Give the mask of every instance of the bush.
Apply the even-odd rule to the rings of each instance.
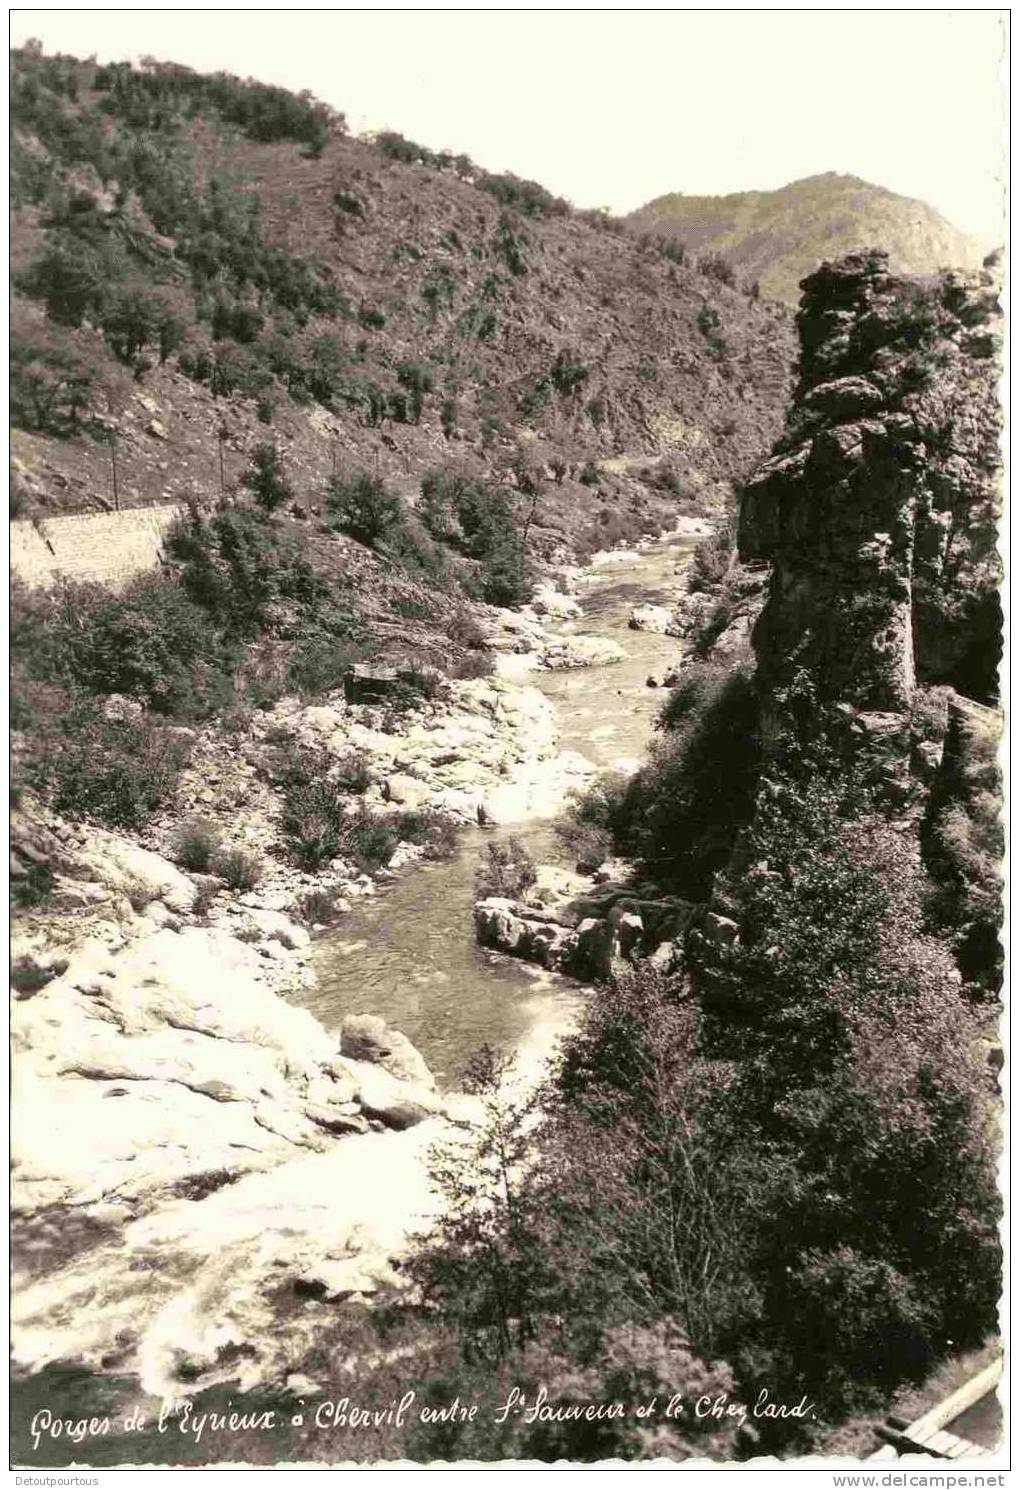
[[[272,512],[293,498],[293,490],[286,477],[280,453],[272,443],[264,442],[256,445],[250,466],[242,479],[245,486],[251,491],[256,502],[265,512]]]
[[[395,820],[376,817],[362,808],[359,813],[345,820],[343,824],[343,851],[362,872],[370,872],[388,864],[400,840],[399,829]]]
[[[375,546],[389,535],[400,521],[402,513],[402,504],[399,498],[388,490],[382,480],[365,472],[360,472],[348,478],[334,477],[329,482],[326,501],[327,509],[339,529],[369,546]]]
[[[124,694],[159,712],[174,717],[196,717],[207,713],[221,692],[222,676],[206,616],[173,579],[165,575],[146,575],[133,580],[121,594],[114,594],[96,584],[66,584],[53,596],[48,614],[41,618],[52,639],[52,675],[67,679],[74,687],[98,694]]]
[[[568,807],[565,818],[556,824],[555,829],[558,838],[573,853],[579,872],[591,872],[613,854],[618,836],[623,836],[628,785],[625,777],[609,775],[601,778],[582,792],[578,793]]]
[[[61,437],[73,435],[83,428],[83,417],[89,408],[96,371],[71,354],[59,348],[36,344],[27,338],[12,337],[10,345],[11,407],[12,422],[21,428],[49,433]]]
[[[487,647],[486,633],[470,610],[463,608],[456,611],[449,623],[447,631],[450,640],[456,644],[476,652],[484,652]]]
[[[298,909],[303,919],[313,925],[331,926],[341,919],[343,913],[338,905],[335,892],[323,889],[311,889],[301,896],[298,903]]]
[[[275,607],[285,600],[297,608],[306,624],[317,620],[335,604],[335,589],[316,573],[298,544],[269,524],[261,513],[240,507],[222,509],[207,518],[195,507],[171,526],[164,539],[166,552],[178,569],[181,586],[190,599],[207,613],[206,632],[210,618],[219,631],[221,644],[228,657],[238,641],[271,630]]]
[[[444,678],[436,669],[411,661],[397,668],[397,680],[387,694],[387,702],[394,711],[401,712],[444,696],[448,691]]]
[[[209,873],[211,864],[220,842],[220,830],[215,824],[198,820],[183,824],[176,835],[174,851],[177,863],[187,870],[199,873]]]
[[[342,788],[331,777],[332,759],[328,754],[299,747],[287,750],[280,758],[278,774],[283,797],[282,830],[292,859],[300,869],[314,872],[339,855],[343,845],[343,827],[346,815],[346,802]]]
[[[297,644],[287,661],[287,681],[289,686],[304,696],[316,696],[330,693],[343,687],[355,662],[363,656],[364,648],[361,644],[342,640],[332,635],[315,635],[306,638]]]
[[[722,255],[716,252],[712,252],[699,258],[698,263],[699,272],[704,275],[715,279],[722,284],[732,287],[736,284],[736,273],[731,263]]]
[[[54,888],[55,882],[54,870],[47,864],[30,864],[25,875],[11,881],[11,898],[14,905],[23,909],[30,909],[45,903]]]
[[[658,885],[691,900],[702,900],[709,892],[713,875],[726,862],[739,828],[749,820],[754,804],[758,772],[758,706],[750,666],[741,666],[731,671],[721,665],[701,664],[688,668],[679,687],[672,690],[659,721],[664,737],[654,744],[648,764],[633,778],[613,821],[622,848],[639,859],[643,869]]]
[[[399,841],[423,847],[427,859],[439,860],[451,857],[457,850],[459,830],[455,821],[440,812],[427,810],[401,812],[393,821]]]
[[[418,423],[422,414],[425,396],[433,390],[434,384],[433,375],[427,367],[412,363],[404,363],[397,368],[397,376],[399,384],[408,391],[409,399],[409,409],[411,422]]]
[[[496,671],[496,663],[493,653],[487,651],[483,652],[470,652],[448,665],[449,677],[458,680],[472,680],[493,676]]]
[[[263,867],[258,857],[239,848],[217,850],[211,861],[211,872],[236,891],[246,892],[255,889],[260,882],[263,874]]]
[[[694,549],[687,575],[687,589],[693,593],[710,593],[721,586],[732,566],[734,555],[735,537],[731,524],[727,525],[699,540]]]
[[[93,819],[107,826],[131,829],[141,826],[149,815],[166,802],[187,759],[189,748],[175,733],[148,720],[107,720],[88,703],[72,702],[58,737],[51,735],[45,740],[45,754],[36,764],[31,776],[58,812],[73,818]]]
[[[475,899],[494,897],[517,899],[536,883],[537,869],[525,845],[516,837],[510,837],[506,842],[489,844],[482,853],[475,881]]]
[[[536,182],[519,178],[511,173],[495,175],[482,172],[476,184],[480,189],[489,193],[503,206],[531,217],[568,215],[570,210],[569,204],[563,199],[555,196]]]
[[[944,739],[942,766],[932,789],[922,830],[922,852],[934,882],[928,909],[933,923],[954,949],[957,962],[972,988],[987,996],[997,994],[1002,976],[1003,955],[999,937],[1002,920],[1002,868],[1004,844],[998,750],[1002,724],[994,712],[974,709],[970,714],[951,707],[948,731]]]
[[[133,911],[138,914],[159,897],[159,891],[157,887],[140,879],[132,879],[127,885],[124,892]]]

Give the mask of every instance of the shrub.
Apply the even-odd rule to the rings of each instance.
[[[262,331],[264,324],[264,317],[257,307],[234,301],[221,300],[216,301],[212,314],[211,327],[214,339],[229,337],[241,343],[250,343],[256,341]]]
[[[429,368],[413,363],[400,364],[397,370],[397,378],[401,386],[407,390],[410,402],[410,414],[411,422],[418,423],[421,417],[425,396],[433,390],[434,384],[433,376]]]
[[[211,862],[211,871],[234,890],[244,892],[250,891],[256,888],[263,876],[263,867],[260,860],[254,855],[239,848],[219,849],[214,855]]]
[[[400,840],[399,830],[395,820],[376,817],[363,809],[357,814],[345,820],[343,827],[343,843],[345,856],[349,857],[360,870],[368,872],[385,866],[392,857]]]
[[[557,392],[565,396],[570,395],[583,385],[590,373],[589,367],[579,362],[577,353],[561,348],[550,370],[550,379]]]
[[[11,879],[11,896],[13,904],[24,909],[30,909],[45,903],[54,888],[55,880],[54,872],[48,864],[30,864],[25,875]]]
[[[715,591],[723,582],[732,566],[734,554],[735,537],[731,523],[727,524],[706,537],[699,540],[694,549],[687,575],[687,589],[693,593],[703,593]]]
[[[337,898],[334,891],[316,888],[305,892],[298,901],[298,909],[303,919],[313,925],[329,926],[335,924],[343,914],[337,904]]]
[[[222,643],[227,652],[240,640],[270,629],[274,607],[281,601],[292,602],[306,620],[318,618],[334,597],[334,589],[318,575],[296,543],[269,524],[261,513],[238,507],[222,509],[207,518],[195,507],[171,526],[164,539],[166,552],[178,568],[181,586],[189,597],[206,612],[220,630]]]
[[[304,808],[288,808],[284,820],[284,829],[291,858],[299,869],[314,873],[339,856],[345,844],[338,823],[325,805],[321,806],[310,805]]]
[[[346,808],[342,792],[328,777],[329,759],[323,754],[300,750],[286,759],[282,778],[283,806],[282,827],[291,857],[297,866],[306,871],[314,872],[339,855],[342,847],[342,829]]]
[[[487,648],[486,634],[478,621],[471,611],[465,608],[456,610],[448,625],[447,634],[450,640],[459,646],[466,647],[473,651],[482,652]]]
[[[399,498],[388,490],[382,480],[365,472],[360,472],[348,478],[334,477],[329,482],[326,501],[327,509],[339,529],[369,546],[374,546],[387,537],[401,520],[402,504]]]
[[[293,498],[293,490],[285,474],[280,453],[272,443],[264,442],[256,445],[249,468],[242,479],[245,486],[251,491],[256,502],[265,512],[272,512]]]
[[[731,263],[722,255],[716,252],[712,252],[699,258],[698,263],[698,270],[704,275],[715,279],[725,285],[732,287],[736,284],[736,273]]]
[[[333,204],[341,211],[348,215],[363,218],[365,214],[363,204],[359,198],[351,192],[344,190],[337,190],[333,196]]]
[[[452,581],[452,573],[449,558],[428,535],[423,525],[412,514],[405,512],[399,522],[389,531],[385,546],[387,554],[399,563],[409,574],[421,576],[430,582],[430,587],[448,588]],[[420,606],[421,602],[414,597],[395,597],[393,604],[398,609],[401,603]],[[431,605],[426,600],[424,609],[419,608],[413,613],[420,617],[431,613]]]
[[[528,265],[525,253],[526,237],[516,226],[513,219],[504,213],[500,218],[494,238],[494,249],[514,277],[522,277],[528,273]]]
[[[59,812],[73,818],[93,819],[111,827],[136,828],[169,797],[189,753],[187,745],[175,733],[148,720],[107,720],[90,704],[75,701],[69,708],[59,737],[48,736],[45,755],[37,764],[31,775]]]
[[[726,1122],[766,1161],[750,1265],[761,1281],[765,1333],[780,1347],[789,1379],[804,1381],[838,1412],[925,1370],[949,1338],[959,1349],[994,1327],[999,1260],[989,1082],[973,1038],[974,1025],[946,951],[923,933],[924,884],[911,843],[876,814],[870,795],[823,742],[798,761],[796,778],[777,767],[741,851],[741,866],[720,886],[742,931],[729,948],[698,941],[692,948],[703,1013],[704,1050],[736,1063]],[[873,1348],[883,1313],[887,1320],[881,1352]]]
[[[521,1222],[518,1204],[521,1163],[528,1151],[527,1132],[528,1103],[514,1097],[506,1081],[512,1062],[485,1045],[471,1060],[462,1082],[464,1090],[477,1097],[481,1113],[457,1144],[437,1144],[430,1153],[430,1178],[443,1199],[439,1220],[428,1237],[422,1237],[408,1264],[428,1310],[453,1323],[473,1355],[496,1361],[514,1346],[524,1346],[532,1332],[529,1298],[533,1256],[532,1235]]]
[[[132,879],[125,888],[125,895],[134,912],[138,914],[159,897],[159,891],[157,887],[140,879]]]
[[[12,337],[10,346],[11,406],[12,421],[21,428],[49,433],[62,437],[75,434],[83,427],[83,416],[89,408],[95,371],[72,354],[59,348],[36,344],[27,338]]]
[[[10,986],[22,995],[31,995],[43,988],[59,974],[58,969],[51,964],[38,962],[30,955],[22,954],[11,962],[10,969]],[[65,960],[64,969],[68,966]]]
[[[143,353],[148,346],[156,347],[161,364],[179,346],[183,335],[183,328],[161,300],[140,290],[124,289],[109,294],[100,314],[105,339],[116,357],[139,372],[144,366]]]
[[[443,696],[448,691],[443,678],[437,669],[411,661],[397,668],[397,680],[395,686],[391,688],[387,696],[390,706],[398,711],[416,706],[422,702],[429,702]]]
[[[492,676],[496,670],[495,656],[489,651],[477,651],[468,653],[450,664],[448,668],[449,676],[457,680],[471,680]]]
[[[457,849],[459,829],[455,821],[441,812],[428,810],[402,812],[393,821],[399,840],[425,849],[425,857],[429,859],[444,859],[452,856]]]
[[[362,644],[342,640],[332,635],[319,634],[305,638],[295,648],[287,661],[287,683],[303,695],[323,695],[341,688],[350,674],[354,663],[364,654]]]
[[[363,793],[371,785],[372,777],[366,758],[354,749],[337,758],[331,770],[332,779],[341,790],[356,795]]]
[[[526,216],[537,217],[547,215],[566,215],[570,212],[569,204],[563,199],[555,196],[536,182],[519,178],[511,173],[495,175],[483,172],[476,183],[480,189],[489,193],[503,206],[519,212]]]
[[[198,886],[192,903],[192,912],[195,917],[204,920],[212,904],[221,891],[221,886],[214,881],[206,881]]]
[[[184,869],[199,873],[208,873],[220,841],[220,831],[216,824],[199,820],[193,820],[182,825],[175,838],[174,852],[176,860]]]
[[[451,307],[456,297],[457,281],[456,273],[446,264],[434,264],[428,271],[422,285],[421,294],[429,309],[430,315],[434,318],[445,308]]]
[[[728,858],[737,831],[751,816],[758,774],[758,706],[749,666],[728,671],[725,667],[703,664],[687,668],[682,684],[672,692],[661,717],[662,740],[654,744],[649,763],[633,778],[613,825],[625,851],[638,856],[643,868],[659,885],[694,901],[706,897],[714,874]]]
[[[146,575],[133,580],[121,594],[113,594],[98,585],[66,585],[56,594],[47,623],[52,629],[58,673],[73,681],[74,687],[96,693],[127,695],[164,714],[180,717],[202,715],[216,696],[217,663],[207,618],[173,579],[165,575]]]
[[[516,837],[511,837],[504,843],[487,844],[481,856],[475,882],[475,895],[477,899],[496,897],[515,899],[521,896],[536,883],[537,869],[525,845]]]
[[[628,784],[625,777],[606,775],[577,795],[569,805],[564,819],[555,825],[556,836],[574,854],[579,872],[591,872],[614,853],[617,837],[623,835]]]
[[[278,774],[283,797],[283,832],[291,858],[303,870],[315,872],[333,859],[352,851],[355,846],[353,832],[356,821],[364,822],[364,810],[356,820],[348,813],[349,797],[362,794],[371,780],[364,759],[352,751],[338,760],[327,753],[299,747],[287,751],[278,762]]]
[[[971,986],[987,995],[997,993],[1002,975],[1002,950],[999,938],[1002,921],[1002,872],[1004,832],[1001,814],[1001,781],[997,759],[1001,727],[998,716],[990,711],[963,712],[952,707],[944,741],[942,766],[931,791],[921,841],[926,864],[934,882],[928,908],[933,923],[953,948],[958,964]]]

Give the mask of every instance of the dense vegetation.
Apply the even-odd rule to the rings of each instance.
[[[19,460],[68,477],[30,485],[32,504],[56,509],[96,502],[112,485],[106,443],[116,438],[122,505],[184,498],[239,479],[235,450],[248,461],[270,425],[288,442],[297,499],[352,465],[387,480],[435,465],[437,442],[454,444],[487,482],[538,500],[533,527],[543,550],[619,523],[622,537],[667,521],[667,504],[623,466],[609,474],[600,464],[633,449],[660,449],[678,463],[689,491],[730,479],[760,454],[778,422],[791,349],[789,317],[748,299],[717,264],[699,266],[674,245],[630,236],[603,214],[579,214],[541,187],[384,133],[371,142],[348,138],[341,118],[306,96],[154,61],[100,66],[28,47],[12,55],[14,335],[13,377]],[[167,464],[134,422],[139,404],[158,415],[181,458]],[[710,313],[717,343],[711,350],[697,326]],[[709,437],[726,426],[728,444]]]
[[[921,1379],[944,1354],[977,1344],[995,1328],[1000,1266],[992,1078],[982,1054],[980,1013],[962,992],[952,957],[925,927],[926,879],[910,841],[887,822],[867,784],[821,741],[776,768],[722,894],[743,928],[739,941],[690,938],[686,971],[670,974],[643,966],[592,992],[586,1012],[538,1096],[523,1097],[507,1061],[483,1050],[466,1076],[480,1106],[473,1137],[436,1150],[433,1175],[446,1200],[446,1212],[409,1263],[419,1295],[377,1318],[376,1327],[424,1401],[484,1403],[477,1420],[415,1427],[384,1452],[426,1458],[719,1456],[821,1452],[846,1419],[874,1414],[900,1384]],[[668,1399],[727,1393],[734,1402],[753,1403],[764,1389],[772,1401],[811,1404],[804,1416],[731,1422],[664,1415]],[[498,1418],[513,1384],[533,1402],[542,1385],[557,1408],[621,1401],[628,1410],[612,1420]],[[512,847],[490,852],[482,889],[497,891],[518,868]],[[392,1394],[393,1368],[381,1365],[366,1380],[380,1400]],[[633,1409],[657,1395],[658,1410],[643,1421]]]
[[[406,504],[365,473],[330,485],[326,505],[337,526],[367,545],[361,579],[352,576],[350,547],[327,531],[313,540],[306,527],[276,515],[290,488],[287,470],[274,444],[258,445],[244,482],[250,494],[205,511],[195,503],[166,534],[166,564],[155,574],[138,576],[117,594],[94,584],[66,582],[48,593],[15,588],[13,605],[14,725],[18,738],[16,782],[37,789],[63,813],[134,828],[167,799],[188,754],[188,727],[213,720],[235,729],[252,710],[268,708],[287,692],[310,698],[343,687],[356,661],[377,658],[397,666],[397,679],[387,699],[392,717],[441,691],[444,677],[481,676],[492,667],[483,634],[466,607],[467,598],[480,595],[520,603],[529,592],[522,544],[497,496],[488,508],[482,486],[470,488],[483,519],[433,540]],[[347,847],[364,863],[385,859],[382,829],[361,820],[356,838],[340,801],[316,829],[306,805],[288,817],[293,855],[308,868]],[[408,819],[406,840],[442,839],[439,823],[426,835]],[[352,520],[352,491],[375,519]],[[381,638],[374,618],[379,608],[396,618]],[[437,489],[450,479],[436,472]],[[326,787],[320,772],[311,788]]]

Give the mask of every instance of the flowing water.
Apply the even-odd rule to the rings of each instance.
[[[520,1052],[524,1060],[543,1057],[574,1018],[583,992],[572,980],[477,946],[472,921],[473,886],[480,850],[495,837],[513,834],[524,841],[536,862],[568,865],[549,822],[532,820],[493,832],[470,828],[462,834],[457,854],[448,861],[409,868],[379,896],[356,904],[340,929],[319,940],[314,961],[318,985],[300,998],[328,1029],[336,1029],[347,1013],[372,1013],[404,1033],[424,1056],[442,1086],[455,1086],[470,1055],[483,1043]],[[623,661],[607,666],[525,674],[523,683],[540,688],[554,708],[560,749],[579,752],[601,769],[632,766],[644,755],[664,694],[645,681],[678,659],[678,640],[627,628],[632,608],[643,603],[670,604],[677,594],[695,538],[673,535],[639,551],[615,555],[588,571],[577,595],[585,614],[578,620],[560,623],[559,630],[611,638],[627,653]]]

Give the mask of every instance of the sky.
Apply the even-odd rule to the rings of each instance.
[[[667,192],[710,194],[773,188],[818,172],[845,172],[930,203],[958,227],[990,245],[1002,240],[1005,98],[1002,71],[1008,24],[1006,11],[378,10],[68,10],[10,12],[12,45],[37,36],[47,49],[110,61],[153,56],[207,71],[224,70],[314,94],[345,114],[356,132],[389,127],[434,148],[465,152],[486,168],[532,178],[581,207],[605,206],[621,214]]]

